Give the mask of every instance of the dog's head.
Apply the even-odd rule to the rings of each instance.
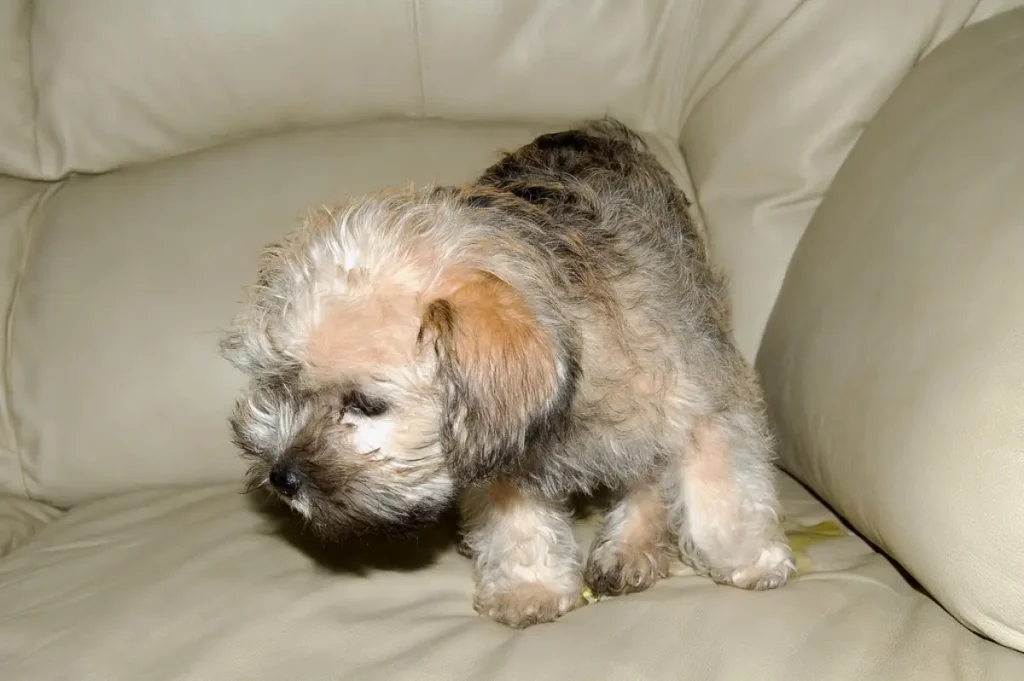
[[[567,409],[577,372],[569,334],[544,266],[537,267],[515,242],[498,243],[487,221],[510,219],[490,201],[468,201],[457,193],[433,190],[366,197],[341,208],[323,208],[309,215],[298,230],[264,251],[258,279],[221,344],[223,355],[252,379],[231,417],[236,443],[251,462],[250,485],[270,488],[323,536],[334,537],[382,527],[412,527],[434,520],[448,505],[459,486],[523,466],[528,442],[544,435]],[[512,274],[502,276],[503,262]]]

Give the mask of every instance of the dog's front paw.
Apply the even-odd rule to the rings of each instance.
[[[571,590],[557,591],[537,582],[523,582],[503,586],[498,589],[488,589],[486,593],[478,592],[474,602],[474,608],[479,614],[516,629],[521,629],[537,624],[551,622],[585,603],[582,593],[582,586]]]
[[[734,569],[728,574],[727,583],[740,588],[754,590],[766,590],[778,588],[787,584],[796,571],[795,564],[790,546],[783,542],[775,542],[762,549],[754,563],[748,566]]]
[[[698,549],[691,540],[685,540],[680,547],[684,563],[693,568],[696,574],[709,577],[717,583],[749,590],[768,590],[778,588],[787,584],[796,572],[795,563],[791,549],[784,540],[776,540],[755,551],[752,559],[748,559],[742,563],[736,560],[723,560],[717,556],[707,554]]]
[[[668,575],[671,557],[668,548],[652,543],[637,545],[622,541],[606,541],[595,546],[588,559],[585,574],[585,581],[596,596],[618,596],[645,590],[654,585],[656,581]]]

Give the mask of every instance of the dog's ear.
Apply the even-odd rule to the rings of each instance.
[[[489,274],[477,271],[450,281],[445,294],[429,303],[423,316],[419,342],[425,347],[431,346],[437,360],[437,380],[441,383],[442,407],[440,437],[451,472],[460,482],[469,482],[510,469],[521,462],[530,439],[544,434],[556,412],[566,410],[567,379],[575,379],[575,371],[567,371],[556,340],[535,316],[521,295],[512,286]]]

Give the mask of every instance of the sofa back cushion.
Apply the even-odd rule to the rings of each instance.
[[[7,173],[35,175],[38,167],[34,125],[35,101],[31,72],[31,36],[32,0],[5,0],[0,6],[0,174]]]
[[[0,344],[4,390],[0,397],[0,488],[65,504],[141,486],[236,479],[239,471],[225,428],[226,410],[241,380],[215,353],[217,333],[232,313],[241,285],[252,277],[258,247],[288,230],[307,205],[410,180],[465,181],[493,159],[499,148],[526,142],[522,133],[608,112],[668,144],[678,177],[687,173],[676,146],[680,138],[716,255],[732,278],[737,336],[743,353],[752,358],[792,248],[861,128],[916,59],[977,16],[1017,0],[930,0],[913,3],[781,0],[777,2],[472,0],[242,1],[14,0],[0,8],[0,89],[0,172],[22,177],[0,181],[0,305],[6,325]],[[420,124],[379,123],[400,117]]]
[[[72,172],[95,173],[185,153],[243,137],[302,126],[333,125],[392,117],[414,116],[480,120],[564,120],[610,113],[645,131],[677,135],[681,125],[736,69],[750,75],[733,80],[727,115],[718,107],[702,107],[724,132],[753,111],[771,118],[773,107],[793,108],[786,81],[821,82],[816,74],[827,62],[836,82],[892,81],[901,71],[890,66],[907,63],[980,14],[1020,3],[1010,0],[928,0],[895,9],[885,2],[852,3],[830,0],[807,7],[800,1],[711,3],[700,0],[564,0],[478,0],[454,3],[437,0],[353,0],[345,2],[251,0],[230,2],[134,0],[10,0],[0,12],[0,77],[1,173],[53,180]],[[857,71],[860,64],[875,64],[875,77]],[[737,108],[735,87],[750,91]]]
[[[167,157],[248,136],[303,126],[333,125],[391,117],[417,116],[480,119],[561,119],[612,112],[636,124],[657,124],[677,113],[678,104],[665,97],[676,80],[698,2],[659,0],[641,3],[526,0],[476,0],[469,2],[354,0],[345,2],[254,0],[212,3],[205,0],[146,1],[130,0],[77,0],[73,3],[38,0],[31,15],[31,70],[38,99],[36,167],[22,164],[4,169],[52,179],[70,172],[99,172]]]

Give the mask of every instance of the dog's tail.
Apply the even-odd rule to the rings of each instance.
[[[674,178],[662,164],[656,160],[648,145],[638,133],[614,117],[606,116],[602,118],[586,119],[575,126],[575,131],[593,138],[610,141],[617,145],[627,146],[634,151],[647,157],[649,169],[662,177],[665,187],[670,189],[671,198],[675,204],[675,209],[684,228],[696,243],[695,249],[702,254],[706,261],[711,261],[710,240],[703,221],[695,220],[691,214],[692,204],[690,199],[677,184]]]
[[[611,140],[629,145],[636,152],[648,152],[649,148],[640,135],[616,118],[609,116],[600,118],[586,119],[577,124],[576,129],[580,132],[596,138]]]

